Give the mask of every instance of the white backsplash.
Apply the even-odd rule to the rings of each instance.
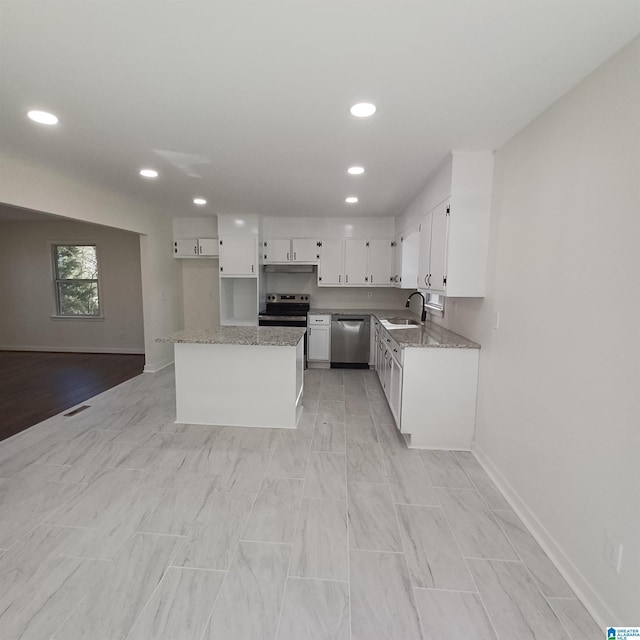
[[[311,308],[362,309],[366,308],[395,309],[403,308],[409,291],[388,287],[317,287],[317,272],[312,273],[262,273],[261,277],[265,279],[266,292],[273,293],[303,293],[311,295]]]

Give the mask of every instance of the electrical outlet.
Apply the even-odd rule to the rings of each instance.
[[[605,536],[604,557],[608,565],[618,573],[620,573],[623,548],[621,544],[610,536],[607,532]]]
[[[367,292],[367,296],[370,300],[372,297],[372,292]]]
[[[494,312],[492,319],[493,321],[492,326],[494,330],[498,330],[499,329],[500,315],[497,311],[495,314]]]

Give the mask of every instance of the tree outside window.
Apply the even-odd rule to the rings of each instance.
[[[61,316],[79,317],[84,316],[95,317],[100,315],[100,309],[98,279],[98,266],[96,245],[53,245],[57,314]]]

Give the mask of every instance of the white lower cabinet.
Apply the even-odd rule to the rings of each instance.
[[[375,367],[397,427],[404,436],[408,447],[422,449],[470,450],[474,434],[479,350],[462,348],[428,348],[408,347],[400,348],[389,332],[379,326],[376,347]]]
[[[309,314],[308,319],[307,361],[311,364],[316,364],[319,366],[330,366],[330,344],[331,316],[320,314]]]

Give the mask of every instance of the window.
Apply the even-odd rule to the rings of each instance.
[[[426,302],[425,307],[431,312],[439,312],[440,317],[444,316],[444,310],[445,296],[431,293],[426,293]]]
[[[77,317],[100,317],[99,287],[98,282],[98,266],[96,245],[65,245],[53,245],[54,275],[55,279],[56,311],[58,316]]]

